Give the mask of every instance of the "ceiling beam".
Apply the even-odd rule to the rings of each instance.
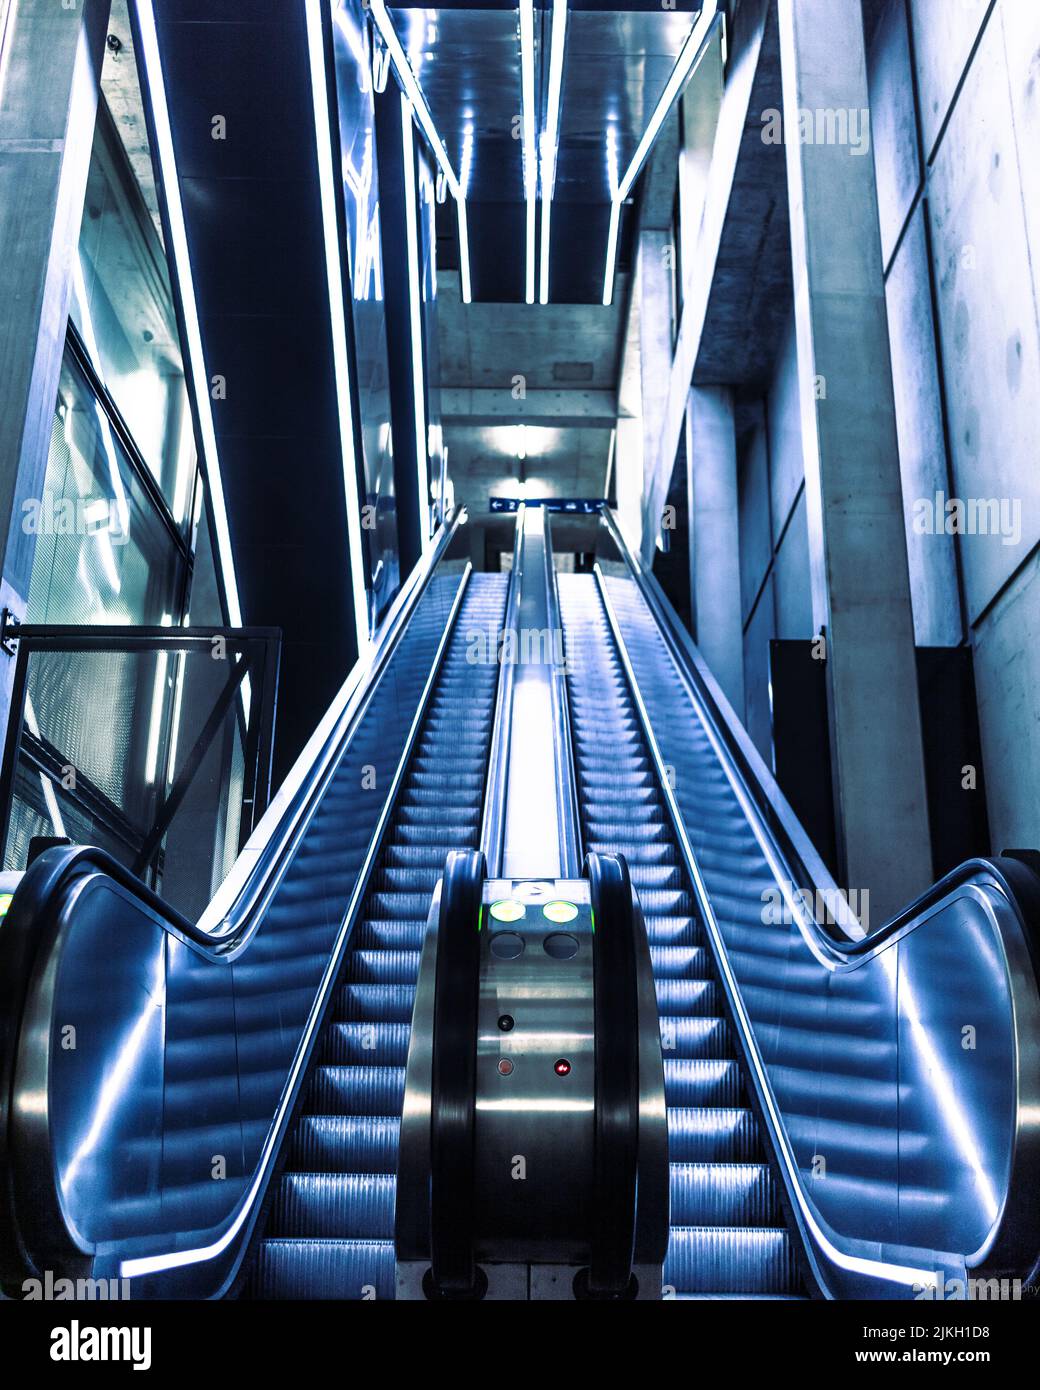
[[[618,413],[616,392],[609,390],[527,389],[523,399],[517,399],[509,388],[442,388],[440,393],[442,420],[456,424],[496,426],[504,423],[534,425],[544,422],[557,427],[567,426],[613,428]]]

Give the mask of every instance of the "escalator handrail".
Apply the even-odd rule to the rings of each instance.
[[[516,661],[508,658],[505,646],[507,632],[512,634],[515,641],[518,637],[519,584],[515,581],[520,572],[525,504],[521,503],[518,513],[514,537],[513,560],[505,613],[501,629],[500,645],[495,654],[499,669],[481,825],[480,849],[484,854],[488,876],[492,878],[499,876],[504,850],[504,818],[510,759],[510,736]]]
[[[0,1196],[12,1241],[18,1228],[15,1195],[12,1186],[11,1143],[15,1082],[21,1048],[32,1044],[21,1036],[26,1004],[35,979],[58,974],[55,962],[40,960],[40,950],[55,947],[55,927],[74,887],[92,870],[114,881],[156,927],[214,963],[232,961],[247,949],[265,914],[259,909],[236,930],[214,935],[186,918],[104,850],[93,846],[60,846],[41,854],[23,877],[6,915],[0,942],[0,1170],[5,1189]],[[236,1232],[249,1226],[242,1209],[257,1204],[276,1161],[280,1139],[293,1112],[306,1064],[303,1052],[309,1057],[354,921],[363,904],[365,887],[406,765],[466,589],[472,566],[466,565],[393,780],[367,852],[330,961],[316,989],[316,997],[251,1183],[226,1225]],[[349,702],[350,717],[335,720],[336,749],[320,759],[324,769],[337,766],[397,645],[460,519],[457,511],[410,588],[408,602],[387,620],[393,622],[368,675],[363,675],[361,699]],[[307,824],[294,797],[289,806],[295,834],[279,842],[295,851]],[[34,1155],[34,1171],[53,1171],[49,1131],[46,1151]],[[327,778],[303,779],[312,804],[320,800]],[[7,1265],[19,1258],[9,1239],[0,1251]],[[262,895],[264,909],[274,892]]]
[[[474,1254],[473,1194],[475,1182],[476,1074],[483,888],[487,866],[481,850],[450,851],[443,875],[438,926],[431,1058],[430,1203],[431,1296],[469,1298],[480,1292]]]
[[[415,570],[415,580],[402,590],[405,602],[392,608],[369,658],[357,663],[320,725],[319,734],[334,711],[341,711],[331,731],[317,747],[312,737],[285,782],[295,788],[295,795],[286,799],[284,786],[272,803],[213,901],[224,898],[237,870],[248,869],[248,892],[239,891],[230,910],[215,915],[210,904],[197,922],[188,919],[113,856],[97,846],[54,847],[38,857],[24,875],[7,914],[8,925],[24,913],[41,911],[49,897],[60,894],[69,881],[87,867],[101,870],[136,897],[155,917],[157,924],[211,960],[231,960],[241,953],[263,916],[253,910],[261,900],[268,901],[284,875],[324,788],[322,774],[335,767],[357,728],[387,664],[418,605],[458,525],[461,513],[458,508],[431,548],[427,561]]]
[[[710,938],[742,1053],[788,1199],[788,1203],[812,1262],[813,1275],[823,1291],[828,1287],[826,1268],[874,1284],[923,1285],[934,1275],[936,1263],[955,1266],[963,1258],[955,1253],[902,1248],[887,1251],[884,1260],[827,1229],[805,1192],[758,1042],[730,963],[710,898],[680,812],[601,570],[596,566],[599,592],[687,872],[702,920]],[[1019,940],[1009,939],[1004,922],[994,913],[1006,970],[1020,997],[1036,1001],[1040,985],[1040,857],[1031,852],[1011,852],[1000,858],[967,861],[861,942],[845,941],[841,960],[815,949],[816,958],[832,968],[857,968],[925,923],[932,908],[981,877],[988,878],[1012,912]],[[1040,1247],[1040,1224],[1035,1209],[1035,1179],[1040,1160],[1037,1141],[1016,1131],[1013,1166],[1007,1185],[1009,1198],[991,1235],[990,1253],[996,1243],[1031,1249],[1025,1260],[1031,1266]],[[1029,1097],[1025,1109],[1033,1112],[1040,1096]]]
[[[561,663],[553,650],[551,680],[553,712],[553,734],[557,771],[557,822],[560,828],[560,855],[561,873],[565,877],[578,874],[583,861],[583,838],[578,803],[577,778],[575,769],[567,684],[567,662],[565,651]],[[549,631],[563,635],[563,629],[556,569],[553,558],[550,515],[547,509],[545,517],[545,577]]]
[[[730,762],[726,773],[738,778],[758,822],[753,828],[770,839],[773,856],[766,855],[780,888],[793,884],[805,889],[813,902],[826,901],[828,895],[840,892],[804,834],[783,794],[749,745],[745,731],[735,727],[736,719],[705,669],[691,638],[683,629],[657,581],[631,552],[612,515],[604,508],[604,518],[659,629],[666,638],[678,672],[709,731],[715,734]],[[1029,898],[1030,869],[1024,872],[1008,867],[1008,859],[976,858],[959,865],[874,930],[851,935],[841,930],[841,924],[821,923],[796,897],[796,921],[814,934],[814,954],[825,953],[827,965],[859,967],[907,933],[918,919],[955,890],[983,872],[992,876],[1012,902],[1018,894]],[[1040,931],[1040,916],[1030,911],[1019,913],[1027,940]],[[776,858],[787,875],[777,873]],[[855,923],[850,907],[848,921]]]
[[[290,863],[328,779],[359,724],[384,671],[466,514],[464,507],[456,507],[439,530],[428,551],[409,576],[382,623],[369,652],[360,656],[230,871],[199,920],[198,926],[213,937],[234,937],[265,906]]]
[[[589,880],[593,926],[595,1122],[591,1255],[587,1288],[591,1297],[625,1297],[630,1290],[634,1261],[639,1137],[639,1017],[636,934],[638,921],[628,867],[623,857],[590,852],[585,859],[585,874]]]

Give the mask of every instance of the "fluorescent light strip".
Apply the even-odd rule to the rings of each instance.
[[[332,149],[321,0],[306,0],[306,19],[314,113],[331,325],[331,333],[336,387],[350,558],[350,573],[358,651],[359,655],[366,650],[369,640],[368,604],[363,573],[363,553],[351,392],[351,386],[335,183],[336,174]]]
[[[2,98],[13,39],[16,14],[20,0],[11,0],[7,8],[3,9],[3,0],[0,0],[0,102]]]
[[[151,103],[156,142],[156,154],[167,205],[173,267],[179,286],[185,328],[187,364],[194,387],[209,495],[221,567],[229,624],[235,628],[243,625],[211,406],[210,388],[204,361],[200,328],[162,67],[151,0],[136,0],[143,61]]]
[[[415,180],[415,163],[412,107],[409,98],[402,93],[401,100],[407,248],[410,310],[410,327],[415,421],[420,537],[423,554],[428,549],[430,541],[428,450],[422,337],[418,221]]]
[[[621,206],[627,198],[672,106],[707,50],[707,40],[718,13],[717,0],[704,0],[702,10],[681,51],[670,76],[632,159],[613,197],[604,282],[603,304],[608,307],[612,301]]]
[[[546,125],[541,142],[541,231],[539,300],[543,305],[549,302],[549,266],[551,211],[556,175],[567,19],[567,0],[553,0]]]
[[[603,296],[603,306],[610,306],[612,302],[614,277],[622,202],[615,197],[612,201],[611,206]]]
[[[526,256],[525,299],[528,304],[534,304],[536,287],[537,170],[537,148],[535,130],[534,25],[533,0],[520,0],[521,83],[523,146],[523,171],[526,206]]]
[[[370,0],[371,13],[390,54],[399,79],[456,201],[460,250],[460,277],[463,302],[469,304],[472,300],[468,235],[465,193],[455,172],[437,130],[422,91],[387,12],[385,0]]]

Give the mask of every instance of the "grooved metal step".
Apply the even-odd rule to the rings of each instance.
[[[399,1130],[410,1025],[420,953],[431,896],[450,850],[477,846],[499,667],[495,664],[475,664],[466,659],[471,630],[498,631],[503,620],[508,579],[503,575],[472,575],[401,789],[339,984],[302,1115],[289,1141],[287,1160],[253,1270],[249,1293],[258,1298],[386,1299],[394,1297],[393,1216]]]
[[[568,665],[568,688],[585,846],[626,857],[647,924],[660,1013],[671,1165],[671,1235],[664,1275],[666,1297],[789,1297],[801,1292],[789,1236],[781,1219],[756,1120],[748,1106],[721,990],[676,846],[673,825],[658,787],[594,577],[562,575],[558,579]],[[713,854],[738,872],[743,860],[730,832],[738,823],[713,777],[709,796]]]

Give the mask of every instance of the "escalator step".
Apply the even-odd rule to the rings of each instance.
[[[390,1117],[312,1116],[304,1115],[300,1120],[294,1135],[290,1156],[291,1169],[302,1171],[382,1173],[396,1171],[397,1147],[400,1125],[399,1119]]]
[[[774,1183],[769,1169],[765,1164],[672,1163],[670,1175],[671,1221],[677,1226],[763,1226],[775,1224],[778,1216]]]
[[[800,1286],[753,1113],[744,1104],[744,1089],[713,956],[699,921],[671,825],[594,578],[560,575],[559,588],[569,668],[569,691],[585,845],[599,852],[625,854],[645,918],[658,997],[668,1110],[672,1234],[664,1280],[677,1297],[787,1297],[799,1294]],[[763,880],[735,832],[747,829],[722,768],[708,764],[708,776],[697,781],[697,825],[705,826],[692,848],[721,873],[730,894],[730,917],[762,931]],[[714,759],[706,738],[687,724],[675,736],[702,736],[704,759]],[[675,793],[685,816],[685,786]],[[773,985],[776,972],[763,978],[764,989]]]
[[[740,1070],[735,1060],[674,1059],[666,1058],[664,1062],[666,1103],[672,1107],[737,1106],[742,1098],[743,1085]]]
[[[664,1284],[682,1292],[735,1294],[796,1293],[800,1291],[800,1283],[788,1232],[782,1229],[742,1227],[738,1228],[673,1226],[664,1271]]]
[[[493,723],[497,667],[467,662],[467,634],[474,629],[495,633],[503,622],[508,576],[472,575],[401,787],[352,945],[344,965],[302,1114],[289,1143],[286,1162],[249,1289],[258,1298],[393,1299],[394,1291],[393,1217],[401,1107],[415,985],[431,897],[449,851],[478,845],[487,757]],[[350,797],[341,798],[329,823],[328,846],[335,846],[336,819],[350,817]],[[315,856],[315,868],[337,861]]]
[[[388,1174],[324,1173],[294,1173],[287,1174],[281,1179],[269,1230],[272,1236],[284,1235],[317,1238],[393,1240],[393,1230],[396,1178]]]
[[[367,1064],[376,1060],[387,1066],[405,1065],[410,1031],[410,1024],[358,1021],[332,1023],[326,1033],[322,1055],[325,1062],[332,1065]]]
[[[399,1115],[403,1104],[405,1077],[404,1066],[387,1065],[384,1060],[381,1065],[321,1065],[315,1073],[308,1096],[308,1109],[312,1114],[327,1115],[384,1116]]]
[[[252,1283],[253,1296],[263,1299],[321,1299],[346,1301],[393,1298],[395,1277],[393,1240],[329,1240],[276,1238],[262,1240]]]

